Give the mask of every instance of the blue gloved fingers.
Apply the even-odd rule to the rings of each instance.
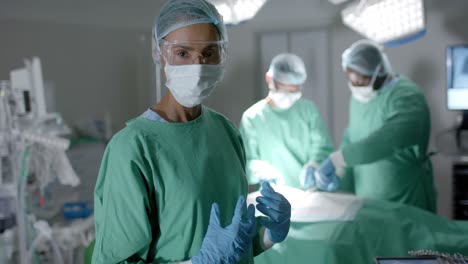
[[[261,218],[260,220],[259,218],[259,223],[267,229],[274,230],[279,226],[277,225],[287,224],[288,220],[289,221],[291,220],[287,219],[283,221],[280,223],[275,222],[270,219]]]
[[[195,264],[214,263],[235,263],[239,262],[251,246],[252,240],[255,234],[256,228],[255,212],[252,204],[247,210],[245,202],[245,198],[241,196],[238,200],[234,211],[234,215],[232,219],[232,223],[225,228],[221,227],[220,214],[220,210],[217,203],[212,204],[210,215],[210,221],[199,252],[198,254],[192,257],[192,262]]]
[[[304,167],[301,171],[299,178],[301,186],[305,189],[308,189],[314,186],[315,186],[316,182],[315,181],[315,175],[314,175],[316,170],[315,168],[311,166]]]
[[[316,171],[315,176],[317,187],[318,185],[320,189],[321,188],[324,186],[326,186],[331,183],[333,174],[326,175],[319,171]]]
[[[316,173],[317,186],[322,190],[327,191],[335,191],[339,188],[340,184],[340,179],[334,174],[330,174],[329,177],[325,177],[319,173]]]
[[[247,211],[242,222],[240,224],[240,228],[242,232],[244,232],[250,240],[254,237],[256,230],[256,229],[255,206],[252,204],[250,204],[247,209]]]
[[[252,238],[255,236],[256,232],[256,225],[257,223],[255,215],[255,207],[253,204],[249,204],[248,208],[247,209],[246,217],[250,226],[250,228],[248,231],[249,236]]]
[[[268,182],[263,181],[262,183],[261,181],[261,186],[263,191],[266,191],[274,193],[275,192],[274,190]]]
[[[250,223],[254,223],[256,222],[255,215],[255,206],[253,204],[249,204],[248,208],[247,206],[247,211],[244,217],[245,220]]]
[[[277,222],[273,221],[270,219],[260,218],[259,221],[259,223],[267,229],[274,229],[278,224]]]
[[[242,216],[244,215],[246,208],[245,198],[242,196],[240,196],[237,201],[237,203],[234,211],[234,215],[232,219],[232,224],[237,223],[238,223],[242,220]]]
[[[289,233],[290,220],[288,219],[279,224],[268,219],[260,219],[259,221],[261,225],[265,227],[267,229],[267,233],[269,238],[272,242],[277,243],[281,242],[286,238],[288,233]]]
[[[278,223],[284,221],[284,220],[289,218],[288,214],[284,213],[278,212],[269,208],[262,204],[257,204],[256,208],[262,213],[270,218],[274,221]]]
[[[302,187],[303,186],[305,185],[306,177],[306,172],[303,170],[301,170],[299,177],[299,181]]]
[[[225,263],[236,263],[240,262],[240,261],[242,258],[243,254],[237,254],[234,256],[228,257],[226,261],[222,262]]]
[[[270,185],[268,182],[263,182],[261,183],[262,189],[260,192],[263,196],[279,201],[281,201],[286,200],[283,195],[282,195],[274,190]]]
[[[289,203],[286,199],[284,199],[280,201],[272,199],[267,197],[260,196],[256,198],[257,203],[265,205],[265,206],[274,210],[278,212],[285,212],[289,211],[291,207]]]
[[[238,234],[239,232],[238,243],[243,247],[244,247],[251,243],[252,240],[255,235],[256,231],[256,223],[255,212],[255,208],[253,204],[250,204],[247,209],[247,211],[242,222],[239,223],[239,227]]]
[[[263,204],[267,207],[271,208],[279,212],[286,212],[284,211],[290,212],[291,206],[287,199],[281,194],[277,192],[275,192],[273,188],[267,183],[266,182],[262,182],[262,188],[261,192],[262,196],[257,197],[256,200],[258,203]]]
[[[212,225],[217,226],[221,226],[220,219],[219,205],[217,203],[213,203],[211,208],[209,224]]]
[[[318,170],[320,172],[326,175],[334,173],[336,169],[331,159],[329,158],[328,158],[324,161],[323,161]]]
[[[335,174],[334,177],[332,179],[331,183],[327,185],[326,191],[328,191],[332,192],[338,190],[338,189],[340,185],[340,180]]]
[[[307,178],[302,185],[304,189],[309,189],[315,186],[316,185],[315,176],[313,174],[309,174],[308,173]]]
[[[310,181],[310,180],[314,181],[315,179],[314,175],[316,170],[316,169],[312,167],[308,167],[306,170],[305,175],[306,175],[306,179]]]
[[[256,219],[252,220],[252,219],[247,221],[240,224],[240,229],[237,234],[235,238],[235,245],[240,257],[242,257],[247,249],[251,246],[252,241],[256,233]],[[236,260],[239,261],[239,259]]]

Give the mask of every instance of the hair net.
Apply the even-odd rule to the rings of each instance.
[[[371,41],[367,40],[360,40],[351,45],[351,47],[344,51],[342,55],[342,65],[343,69],[350,68],[365,76],[372,76],[379,65],[381,65],[380,70],[377,76],[384,76],[392,73],[391,66],[388,59],[381,46]]]
[[[227,41],[227,34],[225,25],[221,16],[213,5],[205,0],[168,0],[163,6],[158,17],[155,20],[154,29],[154,36],[159,47],[159,41],[171,32],[177,29],[188,25],[210,23],[217,27],[221,40]]]
[[[296,55],[289,53],[285,53],[277,55],[273,58],[268,71],[268,74],[271,75],[273,79],[284,84],[295,85],[302,85],[306,80],[307,76],[306,69],[304,63],[301,58]]]

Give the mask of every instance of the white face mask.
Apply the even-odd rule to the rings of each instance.
[[[371,80],[367,86],[354,86],[351,81],[348,82],[348,86],[350,89],[353,97],[360,102],[365,103],[367,103],[373,99],[378,95],[378,93],[374,88],[374,84],[376,80],[381,67],[381,65],[379,64],[373,74]]]
[[[224,66],[218,65],[190,64],[192,65],[180,65],[176,66],[170,65],[165,65],[165,71],[167,80],[166,85],[176,100],[184,107],[193,107],[201,104],[203,100],[209,96],[219,82],[223,79],[224,73]]]
[[[353,97],[360,102],[365,103],[367,103],[373,99],[377,96],[377,91],[373,90],[373,85],[363,86],[355,86],[350,82],[348,82],[348,85],[351,91]]]
[[[294,93],[288,92],[282,92],[271,90],[270,89],[269,96],[277,107],[283,109],[287,109],[291,107],[295,102],[301,98],[302,94],[301,92],[292,92]]]

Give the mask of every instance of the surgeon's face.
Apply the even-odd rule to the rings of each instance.
[[[269,87],[273,87],[272,85],[273,83],[276,90],[277,91],[282,92],[286,92],[293,93],[298,92],[301,90],[301,86],[297,85],[293,85],[287,84],[282,83],[273,79],[272,76],[267,73],[265,76],[265,79]]]
[[[292,93],[297,92],[300,90],[300,86],[296,85],[294,85],[284,84],[275,80],[274,79],[275,86],[277,90],[277,91],[286,92]]]
[[[368,76],[365,76],[357,72],[350,68],[346,68],[346,75],[349,81],[356,87],[365,87],[369,85],[370,85],[372,78]]]
[[[217,64],[221,63],[221,53],[220,49],[224,48],[218,42],[220,38],[216,27],[211,24],[195,24],[179,28],[169,33],[164,39],[161,49],[163,66],[167,63],[173,65],[196,64]]]

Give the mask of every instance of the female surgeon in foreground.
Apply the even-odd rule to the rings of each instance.
[[[131,121],[111,139],[104,155],[95,189],[96,242],[93,255],[93,263],[191,263],[195,264],[224,263],[253,263],[253,257],[285,239],[289,230],[291,210],[289,202],[267,184],[263,182],[262,196],[257,198],[257,209],[268,217],[256,219],[253,205],[246,206],[247,183],[245,172],[245,155],[240,135],[234,125],[223,116],[201,104],[222,79],[226,57],[227,34],[222,18],[213,5],[204,0],[170,0],[163,6],[154,26],[153,59],[160,61],[165,73],[168,91],[159,103]]]

